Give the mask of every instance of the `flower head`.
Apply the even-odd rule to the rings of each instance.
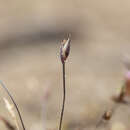
[[[63,40],[61,44],[60,53],[60,57],[63,64],[66,60],[69,54],[70,50],[70,38],[66,39],[68,40]]]

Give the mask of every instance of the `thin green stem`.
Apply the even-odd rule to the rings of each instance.
[[[18,108],[18,106],[14,100],[12,96],[7,88],[3,83],[1,80],[0,83],[2,87],[7,93],[14,105],[17,111],[19,118],[21,122],[22,128],[23,126],[23,130],[25,130],[25,127],[23,122],[22,117]]]
[[[64,61],[62,65],[64,66],[62,66],[63,72],[63,101],[61,113],[60,119],[59,130],[61,130],[63,117],[64,113],[65,99],[66,95],[65,82],[65,63]]]

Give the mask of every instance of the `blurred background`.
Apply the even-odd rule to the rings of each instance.
[[[107,1],[101,0],[44,0],[0,0],[0,78],[6,85],[14,97],[20,109],[27,130],[57,130],[59,121],[62,101],[62,65],[59,56],[59,50],[61,41],[65,38],[67,38],[68,33],[71,33],[71,52],[66,64],[66,84],[67,90],[66,103],[63,124],[63,130],[80,130],[84,129],[89,130],[94,130],[97,123],[105,110],[112,107],[113,103],[110,98],[116,94],[122,85],[123,84],[125,69],[123,62],[124,55],[129,56],[130,51],[130,0],[111,0]],[[129,106],[121,105],[116,111],[109,123],[105,124],[96,129],[105,130],[129,130],[130,126],[129,122],[130,118],[130,111]],[[3,89],[0,89],[1,96],[0,109],[0,114],[13,123],[12,119],[4,105],[2,98],[7,96]],[[6,129],[1,121],[0,128],[2,129]]]

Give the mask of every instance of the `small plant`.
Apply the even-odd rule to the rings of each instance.
[[[125,97],[130,96],[130,71],[128,67],[128,63],[126,67],[127,69],[127,71],[124,76],[124,81],[121,87],[118,95],[116,97],[115,94],[112,98],[112,101],[114,101],[114,107],[113,105],[112,109],[109,110],[104,113],[101,118],[98,122],[96,126],[96,128],[97,128],[102,125],[103,121],[107,122],[111,119],[113,115],[116,110],[116,108],[117,110],[119,106],[123,104],[127,105],[129,103],[125,101]]]
[[[63,101],[61,113],[60,119],[59,130],[61,130],[63,117],[64,113],[65,100],[66,96],[66,92],[65,79],[65,63],[70,51],[70,39],[69,36],[67,40],[63,40],[61,44],[60,52],[60,56],[62,64],[62,69],[63,73],[62,71],[63,75]]]
[[[69,36],[67,40],[63,40],[61,45],[60,52],[60,56],[62,64],[63,76],[63,101],[61,113],[60,119],[59,130],[61,130],[63,117],[64,112],[65,100],[66,93],[65,84],[65,63],[67,58],[69,54],[70,48],[70,39]],[[3,83],[1,80],[0,83],[1,86],[5,91],[7,93],[13,104],[14,105],[10,104],[10,102],[5,98],[3,98],[4,101],[7,109],[14,121],[16,126],[17,130],[19,130],[19,127],[16,117],[14,110],[14,106],[15,107],[19,117],[23,130],[26,130],[25,127],[21,114],[19,110],[18,106],[13,98],[13,97],[7,88]],[[15,127],[7,121],[4,117],[0,117],[0,120],[3,121],[3,122],[9,130],[15,130]]]
[[[12,102],[17,111],[19,118],[20,119],[23,130],[25,130],[25,126],[20,112],[18,106],[13,98],[13,97],[7,88],[3,83],[4,82],[0,81],[0,84],[4,90],[5,90]],[[17,128],[18,130],[18,124],[16,120],[16,116],[13,110],[13,106],[10,104],[8,100],[4,98],[4,101],[9,112],[12,116],[15,122]],[[5,123],[5,124],[8,126],[12,126],[11,125],[7,125],[7,124],[9,124],[7,121],[2,118],[2,119]],[[9,130],[13,130],[9,127],[7,127],[11,129]]]
[[[128,69],[128,70],[124,77],[125,77],[124,80],[123,85],[122,85],[119,93],[118,96],[116,96],[112,97],[112,101],[114,101],[114,106],[102,113],[100,119],[94,127],[96,129],[100,127],[103,123],[107,123],[107,125],[113,116],[115,111],[122,103],[126,103],[125,98],[126,96],[130,96],[130,69]],[[13,97],[7,88],[3,83],[1,80],[0,83],[1,87],[5,90],[12,102],[12,104],[7,100],[9,99],[3,98],[5,105],[8,111],[13,119],[14,123],[15,121],[15,126],[11,124],[8,120],[0,115],[0,121],[2,121],[9,130],[20,130],[19,125],[17,121],[16,114],[14,110],[15,108],[16,110],[23,130],[26,130],[25,127],[22,117],[17,104],[16,103]],[[58,130],[62,130],[62,126],[63,122],[64,112],[66,97],[66,86],[65,67],[66,61],[69,55],[70,51],[70,35],[69,37],[61,42],[60,53],[60,57],[62,65],[62,69],[63,87],[63,98],[61,111],[60,116],[59,126]],[[47,99],[49,95],[49,92],[47,88],[45,95],[45,99]]]

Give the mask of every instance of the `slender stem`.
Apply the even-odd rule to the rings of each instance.
[[[63,72],[63,101],[61,113],[60,119],[59,130],[61,130],[63,117],[64,112],[65,100],[66,93],[65,84],[65,63],[64,61],[62,65],[64,66],[62,66]]]
[[[1,80],[0,83],[3,89],[5,90],[12,101],[18,113],[19,118],[21,122],[23,129],[24,130],[25,130],[25,127],[23,122],[22,117],[18,108],[18,106],[14,100],[12,96],[7,88],[3,83]]]

